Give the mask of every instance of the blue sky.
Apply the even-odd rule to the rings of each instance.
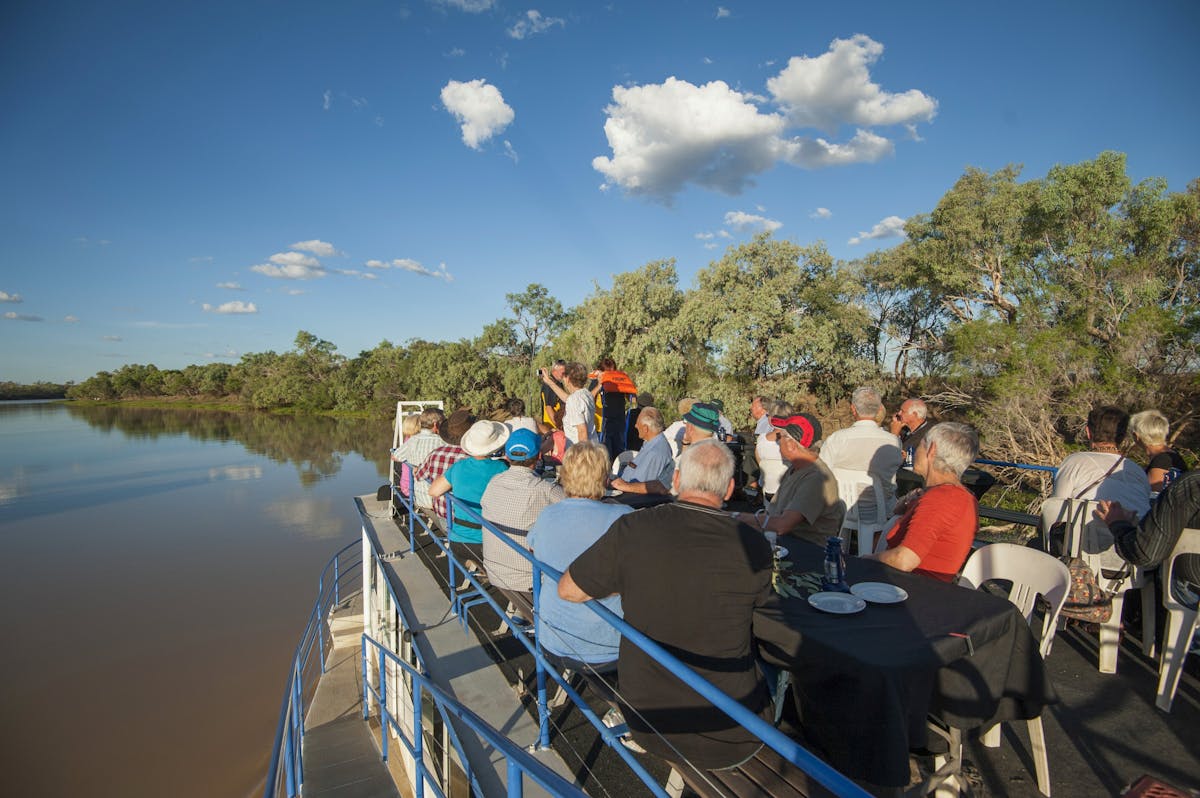
[[[1197,34],[1200,9],[1194,2],[953,3],[649,2],[572,3],[500,0],[409,0],[401,2],[16,2],[0,13],[0,380],[77,380],[133,362],[172,368],[290,347],[300,328],[333,342],[347,357],[390,340],[471,338],[506,312],[504,295],[539,281],[569,307],[618,274],[659,258],[676,258],[683,286],[726,249],[766,227],[802,245],[823,240],[836,257],[850,259],[900,241],[893,220],[929,210],[968,165],[990,170],[1020,162],[1029,178],[1111,149],[1127,152],[1133,178],[1164,177],[1175,191],[1200,174]]]

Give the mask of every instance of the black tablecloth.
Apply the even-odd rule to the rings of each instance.
[[[673,501],[675,496],[664,494],[646,494],[623,492],[619,492],[601,499],[607,503],[622,504],[638,509],[655,506]]]
[[[778,598],[755,614],[754,631],[764,660],[792,671],[795,696],[807,742],[842,773],[883,786],[902,786],[909,781],[908,752],[926,743],[925,717],[931,712],[957,728],[973,728],[999,721],[1037,717],[1045,704],[1057,701],[1028,625],[1007,599],[898,571],[875,561],[847,558],[848,582],[882,581],[904,588],[910,594],[905,602],[889,605],[871,604],[855,615],[833,615],[816,610],[803,599]],[[796,572],[820,569],[823,557],[821,548],[791,538],[783,538]],[[969,634],[975,653],[969,656],[966,639],[951,634]]]

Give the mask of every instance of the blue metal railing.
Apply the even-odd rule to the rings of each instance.
[[[1000,461],[978,458],[973,463],[998,467],[1007,467],[1027,470],[1048,472],[1056,476],[1058,469],[1054,466],[1047,466]]]
[[[474,789],[475,794],[482,795],[482,790],[475,775],[472,771],[469,760],[465,753],[457,734],[446,713],[439,705],[439,709],[450,744],[457,752],[466,777]],[[379,574],[393,608],[396,608],[395,617],[402,631],[410,634],[407,618],[403,612],[399,611],[400,603],[390,581],[383,577],[384,570],[380,554],[372,545],[372,564]],[[413,646],[411,650],[422,673],[427,672],[419,647]],[[366,525],[364,519],[364,535]]]
[[[304,732],[305,700],[311,696],[315,683],[306,679],[314,644],[319,654],[320,672],[325,673],[325,625],[323,621],[332,607],[341,602],[343,579],[361,566],[361,542],[355,541],[339,550],[326,565],[319,579],[317,597],[293,657],[283,699],[264,790],[264,798],[274,798],[278,794],[281,774],[288,798],[298,794],[303,782],[301,749]],[[356,550],[354,556],[343,563],[342,555],[352,549]]]
[[[381,719],[381,750],[384,761],[388,759],[388,728],[394,730],[414,761],[417,771],[414,790],[416,798],[424,798],[424,789],[427,784],[439,798],[446,798],[434,773],[429,770],[423,754],[422,693],[429,692],[440,711],[454,714],[507,759],[507,795],[511,798],[521,798],[526,776],[554,796],[585,796],[581,790],[537,760],[477,715],[441,690],[426,674],[399,658],[384,646],[364,633],[362,640],[363,694],[363,717],[368,719],[372,697],[379,710]],[[385,671],[386,661],[401,669],[410,677],[411,703],[413,710],[413,725],[411,738],[388,710]],[[370,684],[368,669],[370,650],[375,652],[380,689],[376,691]]]

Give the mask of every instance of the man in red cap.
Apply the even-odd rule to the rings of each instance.
[[[821,423],[809,413],[799,413],[785,417],[771,416],[772,431],[767,436],[778,444],[782,458],[789,464],[776,493],[759,525],[764,530],[798,537],[818,545],[824,545],[826,537],[839,535],[846,508],[840,499],[836,480],[831,471],[819,459],[815,446],[821,436]],[[738,513],[739,519],[752,524],[757,523],[753,515]]]

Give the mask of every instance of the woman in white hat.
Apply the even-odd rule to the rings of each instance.
[[[453,495],[481,518],[480,500],[489,481],[508,467],[504,460],[492,459],[492,455],[503,447],[510,433],[503,423],[487,420],[479,420],[462,437],[461,446],[469,456],[456,462],[432,483],[428,494],[435,498],[453,490]],[[454,525],[448,530],[451,549],[464,565],[468,556],[482,562],[482,527],[477,521],[459,512],[454,512]]]

